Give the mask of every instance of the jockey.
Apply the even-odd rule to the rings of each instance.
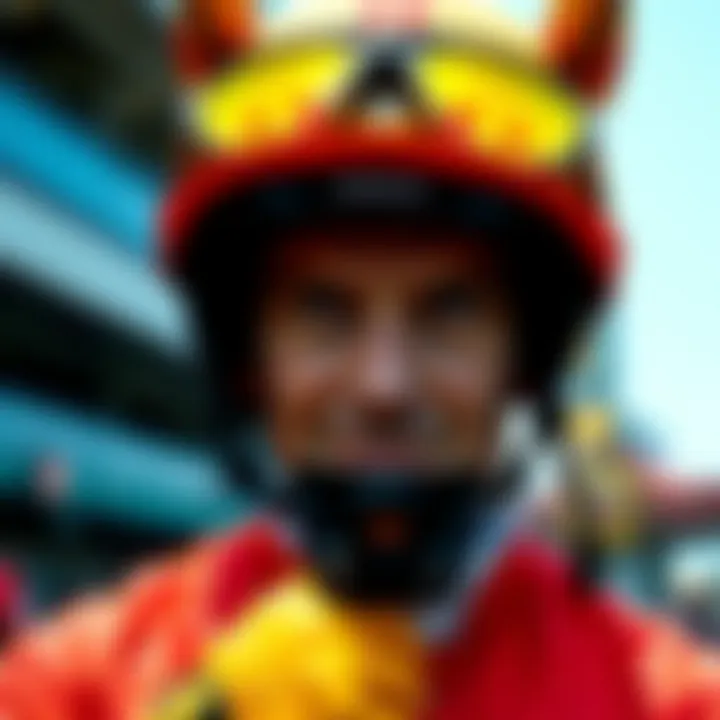
[[[555,405],[570,351],[612,291],[619,270],[620,244],[599,189],[594,118],[615,82],[622,37],[622,3],[605,0],[554,2],[542,33],[536,35],[471,2],[300,3],[265,25],[242,2],[190,2],[177,36],[182,70],[192,85],[187,115],[197,157],[169,193],[161,234],[163,260],[185,288],[212,382],[216,427],[230,476],[265,500],[263,517],[142,570],[120,589],[83,600],[12,646],[0,670],[0,716],[15,720],[101,718],[390,719],[557,718],[678,720],[717,717],[720,711],[718,664],[659,621],[634,612],[578,579],[571,562],[530,536],[524,525],[527,490],[546,409]]]

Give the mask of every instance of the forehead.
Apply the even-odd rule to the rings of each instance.
[[[496,280],[499,272],[498,264],[487,243],[458,233],[402,228],[381,228],[361,229],[349,227],[308,231],[286,238],[278,247],[271,264],[271,271],[276,281],[288,280],[319,279],[367,287],[380,286],[389,282],[395,285],[431,283],[456,279],[483,277]]]

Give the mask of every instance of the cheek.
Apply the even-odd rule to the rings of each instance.
[[[476,363],[454,360],[435,367],[426,379],[427,396],[432,397],[435,408],[443,414],[455,440],[465,442],[469,438],[477,439],[478,433],[486,433],[490,419],[496,415],[496,409],[501,403],[501,399],[504,395],[501,385],[497,380],[482,372]]]
[[[333,353],[319,352],[292,343],[278,342],[266,347],[263,363],[264,372],[262,384],[269,431],[281,453],[291,457],[303,447],[311,437],[312,430],[317,424],[317,419],[323,417],[325,407],[331,397],[335,397],[342,382],[341,361]]]
[[[497,340],[482,340],[459,348],[434,348],[427,353],[424,371],[426,382],[440,397],[444,397],[448,403],[457,407],[474,408],[492,406],[505,396],[508,390],[512,369],[512,357],[507,343]]]
[[[453,444],[476,447],[485,438],[491,443],[495,428],[499,421],[503,405],[510,392],[511,359],[504,345],[497,343],[484,343],[463,352],[454,351],[446,353],[437,349],[429,355],[424,364],[424,382],[426,397],[445,418]]]

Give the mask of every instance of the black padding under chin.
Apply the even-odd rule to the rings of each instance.
[[[314,568],[330,591],[343,598],[364,604],[419,605],[437,600],[459,582],[474,538],[488,528],[484,525],[499,512],[499,508],[515,490],[515,484],[505,477],[481,477],[474,471],[443,473],[400,471],[344,471],[310,470],[296,476],[288,485],[285,507]]]
[[[386,228],[395,224],[407,235],[408,231],[441,236],[449,229],[475,238],[491,247],[503,267],[511,295],[519,308],[523,389],[538,397],[550,393],[579,324],[587,315],[599,290],[569,242],[549,218],[491,190],[479,190],[406,173],[369,167],[286,180],[271,180],[248,192],[228,194],[217,201],[196,226],[181,270],[201,334],[222,423],[253,411],[251,394],[242,392],[243,367],[252,366],[257,302],[266,274],[264,269],[275,244],[303,229],[322,228]]]

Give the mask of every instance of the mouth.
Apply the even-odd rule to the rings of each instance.
[[[393,443],[387,444],[358,445],[339,450],[335,456],[336,464],[349,469],[376,468],[386,468],[396,470],[427,467],[433,465],[426,449],[419,448],[417,444],[405,445]]]

